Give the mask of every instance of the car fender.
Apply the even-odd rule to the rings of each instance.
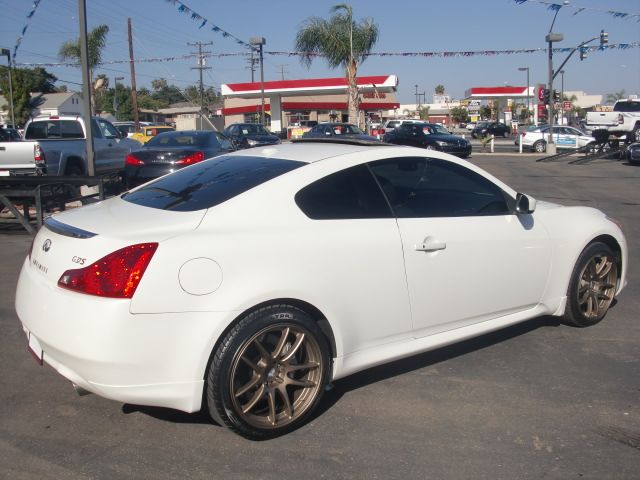
[[[571,275],[579,256],[586,247],[597,238],[612,238],[618,244],[621,254],[621,262],[620,281],[616,294],[620,292],[626,283],[627,263],[627,245],[625,237],[621,229],[601,211],[590,207],[571,207],[553,206],[544,202],[539,202],[534,217],[534,221],[540,221],[548,231],[552,245],[552,255],[550,276],[546,292],[543,296],[543,301],[551,308],[566,297]]]

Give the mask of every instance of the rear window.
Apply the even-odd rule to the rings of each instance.
[[[280,175],[304,165],[304,162],[249,156],[224,156],[208,160],[178,171],[151,183],[133,192],[124,194],[121,198],[135,204],[164,210],[179,211],[193,211],[210,208]]]
[[[624,102],[617,102],[615,105],[613,110],[617,112],[640,112],[640,101],[626,101]]]
[[[68,138],[84,138],[84,134],[80,122],[73,120],[48,120],[44,121],[34,121],[29,124],[25,133],[25,139],[30,140],[57,139]]]
[[[175,147],[196,146],[200,147],[217,146],[219,145],[218,139],[213,132],[165,132],[167,133],[162,133],[149,140],[146,145],[150,147],[156,147],[160,146],[165,147]]]

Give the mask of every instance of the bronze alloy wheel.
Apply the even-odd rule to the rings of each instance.
[[[610,306],[614,296],[617,283],[617,264],[615,258],[611,255],[600,253],[592,256],[580,274],[580,282],[577,291],[577,300],[581,312],[584,317],[589,320],[593,320],[601,318],[607,311]]]
[[[280,323],[265,327],[242,344],[233,360],[229,380],[231,399],[235,412],[247,424],[260,429],[278,429],[291,423],[302,416],[315,402],[323,386],[324,370],[323,353],[314,335],[299,325]]]

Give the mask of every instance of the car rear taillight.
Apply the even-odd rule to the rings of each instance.
[[[45,154],[40,145],[36,143],[35,145],[34,143],[34,159],[36,163],[44,163],[45,161]]]
[[[145,164],[144,161],[136,157],[133,153],[128,153],[125,159],[125,165],[136,166],[141,166]]]
[[[621,114],[619,114],[618,117],[618,124],[623,124],[624,122],[624,116]]]
[[[158,243],[143,243],[128,246],[111,253],[90,265],[80,269],[73,269],[65,271],[58,281],[58,286],[81,293],[105,297],[120,298],[131,298],[137,287],[158,246]]]
[[[196,151],[184,158],[175,162],[175,164],[184,165],[190,165],[201,161],[204,160],[204,152],[200,151]]]

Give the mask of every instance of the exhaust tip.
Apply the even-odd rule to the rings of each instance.
[[[74,383],[72,383],[74,389],[79,396],[85,396],[90,394],[93,393],[85,389]]]

